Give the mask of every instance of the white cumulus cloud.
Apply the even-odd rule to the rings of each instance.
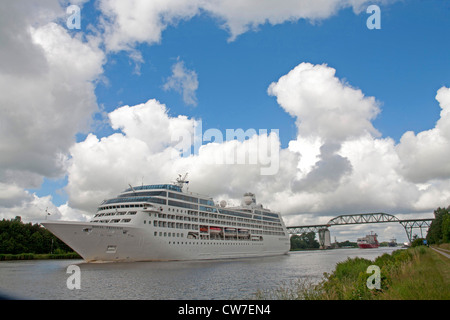
[[[68,30],[55,22],[64,17],[65,12],[58,1],[7,1],[0,10],[0,107],[0,182],[8,186],[9,199],[0,199],[0,212],[12,215],[20,211],[24,215],[35,217],[33,206],[41,202],[48,203],[52,201],[47,197],[40,198],[24,190],[28,188],[38,188],[42,182],[44,177],[55,178],[64,176],[66,172],[67,154],[70,147],[75,141],[75,135],[80,132],[87,132],[90,128],[91,116],[98,110],[95,93],[95,83],[103,72],[104,52],[98,48],[99,42],[96,38],[69,34]],[[23,200],[15,208],[9,205],[19,198]]]
[[[121,131],[100,139],[91,133],[85,140],[74,145],[70,151],[71,160],[68,169],[68,183],[66,190],[69,196],[68,207],[84,212],[85,217],[91,215],[101,200],[115,195],[130,184],[166,183],[172,181],[180,173],[189,172],[191,190],[213,196],[217,200],[225,199],[231,203],[237,204],[242,193],[249,191],[256,193],[258,201],[271,208],[281,211],[289,223],[324,223],[336,215],[344,213],[373,212],[401,213],[405,214],[430,212],[438,206],[445,206],[450,200],[450,180],[432,180],[425,184],[416,184],[401,173],[405,162],[397,151],[400,145],[390,138],[381,138],[371,122],[379,110],[375,98],[366,96],[359,90],[336,78],[334,69],[325,65],[314,65],[303,63],[269,86],[269,93],[275,95],[281,107],[295,117],[299,134],[296,140],[291,141],[286,149],[281,148],[278,136],[273,134],[255,134],[242,141],[205,141],[196,153],[185,155],[175,152],[179,142],[174,137],[194,136],[197,120],[180,115],[169,115],[166,106],[153,99],[138,105],[121,107],[109,113],[112,128]],[[261,141],[272,142],[278,155],[279,169],[273,175],[261,176],[261,167],[267,166],[258,156]],[[329,128],[329,120],[320,116],[329,111],[337,121]],[[445,90],[439,90],[439,98],[442,106],[446,100]],[[237,163],[238,154],[244,154],[243,162]],[[194,145],[194,139],[187,139],[188,147]],[[330,105],[330,100],[323,92],[332,96],[334,103]],[[341,119],[351,118],[350,123]]]
[[[398,154],[401,159],[402,163],[400,171],[406,178],[414,182],[423,183],[433,179],[450,179],[450,88],[442,87],[437,92],[436,99],[439,103],[441,109],[440,118],[433,129],[420,132],[416,134],[411,131],[404,133],[400,140],[399,144],[396,148]]]
[[[172,74],[166,80],[163,86],[164,90],[174,90],[182,95],[184,102],[188,105],[196,106],[197,104],[196,91],[199,85],[197,73],[194,71],[186,68],[183,61],[177,61],[172,67]]]
[[[398,0],[281,0],[277,1],[269,0],[154,0],[150,1],[144,0],[123,1],[117,0],[100,0],[99,7],[102,13],[102,23],[104,31],[105,44],[108,51],[116,52],[122,50],[131,51],[140,43],[154,44],[160,42],[162,38],[162,33],[169,25],[176,25],[179,21],[192,19],[195,15],[204,14],[210,15],[217,19],[220,25],[229,32],[230,36],[229,40],[234,40],[240,35],[250,30],[254,30],[267,23],[274,25],[296,21],[303,19],[314,22],[323,20],[335,15],[342,9],[352,8],[355,13],[361,12],[363,8],[371,4],[381,3],[388,4]]]

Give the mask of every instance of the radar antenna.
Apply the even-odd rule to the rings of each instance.
[[[175,180],[177,181],[173,183],[178,186],[182,189],[184,185],[184,184],[188,184],[190,182],[186,180],[186,178],[188,174],[187,172],[182,178],[182,175],[180,174],[178,174],[179,177]]]

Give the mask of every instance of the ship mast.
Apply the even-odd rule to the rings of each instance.
[[[174,183],[174,184],[178,186],[182,189],[184,185],[189,183],[190,182],[186,180],[186,178],[188,174],[187,172],[182,178],[182,175],[180,174],[177,175],[180,177],[178,177]]]

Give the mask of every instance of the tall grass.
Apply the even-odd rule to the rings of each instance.
[[[450,299],[450,263],[448,259],[438,256],[428,248],[422,246],[405,250],[398,250],[390,254],[384,254],[373,261],[362,258],[353,258],[337,264],[335,270],[329,274],[325,273],[321,283],[315,284],[307,279],[303,279],[279,286],[277,289],[264,292],[258,291],[254,297],[258,299],[273,299],[330,300],[363,300],[386,299],[392,300],[407,299],[421,300],[428,299]],[[365,272],[370,265],[377,265],[381,272],[381,289],[368,289],[367,280],[371,273]]]
[[[450,299],[450,264],[447,258],[440,256],[433,252],[429,251],[424,254],[423,251],[430,250],[420,246],[418,249],[422,254],[415,254],[412,263],[406,264],[403,268],[394,278],[391,287],[379,298],[393,300],[446,300]]]

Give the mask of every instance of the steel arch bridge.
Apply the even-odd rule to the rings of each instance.
[[[393,215],[385,213],[363,213],[359,214],[351,214],[341,215],[329,220],[327,224],[321,225],[288,226],[287,229],[290,234],[300,234],[313,231],[311,232],[319,233],[319,242],[323,247],[324,241],[324,237],[325,231],[327,231],[329,227],[339,225],[361,224],[397,222],[403,226],[407,235],[409,242],[412,242],[413,230],[414,229],[420,228],[421,237],[423,237],[423,229],[429,230],[428,229],[434,219],[430,218],[424,219],[413,219],[401,220]]]

